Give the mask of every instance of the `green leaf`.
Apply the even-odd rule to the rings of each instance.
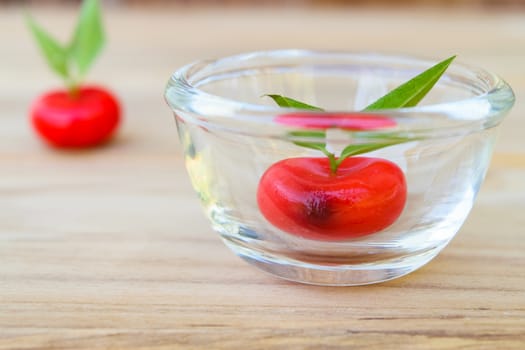
[[[427,94],[437,82],[449,66],[456,56],[451,57],[442,61],[401,85],[379,99],[364,109],[364,111],[410,107],[417,105]],[[402,137],[393,135],[388,142],[357,144],[348,145],[341,153],[337,160],[334,154],[330,152],[326,149],[326,143],[318,142],[307,142],[293,141],[296,145],[307,148],[319,150],[325,154],[330,160],[330,166],[332,173],[336,173],[337,169],[344,160],[348,157],[369,152],[394,145],[416,140],[417,138]],[[323,111],[322,109],[291,98],[278,95],[265,95],[271,97],[281,107]],[[288,134],[295,136],[325,138],[325,133],[322,131],[293,131]],[[377,137],[372,132],[370,138]],[[377,135],[382,138],[386,135]]]
[[[374,143],[358,144],[350,145],[344,148],[336,162],[335,170],[336,168],[336,171],[339,166],[346,158],[357,155],[373,151],[398,144],[405,143],[410,141],[414,141],[416,139],[406,138],[397,138],[387,142],[379,143]]]
[[[308,148],[316,150],[321,150],[324,154],[326,150],[326,145],[325,143],[307,142],[297,141],[293,141],[294,144],[304,148]]]
[[[342,151],[337,163],[341,163],[345,159],[351,156],[357,155],[359,154],[366,153],[390,146],[407,142],[415,140],[414,139],[410,139],[397,139],[386,142],[380,143],[353,144],[348,146]]]
[[[280,95],[273,94],[263,95],[271,98],[276,102],[278,106],[288,108],[292,108],[308,110],[323,111],[323,109],[322,108],[307,104],[291,98],[282,96]]]
[[[297,137],[314,138],[325,138],[326,134],[324,131],[314,130],[295,130],[288,133],[291,136]]]
[[[343,160],[344,159],[348,157],[377,150],[386,147],[387,147],[392,145],[396,143],[369,143],[365,144],[362,144],[350,145],[343,149],[339,158]]]
[[[292,131],[287,134],[290,136],[295,137],[312,138],[316,138],[325,139],[326,135],[324,131],[319,131],[299,130],[297,131]],[[326,154],[327,150],[326,149],[326,143],[324,142],[297,141],[293,141],[294,144],[301,147],[319,150]]]
[[[436,83],[454,59],[456,56],[451,57],[442,61],[398,87],[368,106],[364,110],[366,111],[384,109],[388,109],[408,107],[412,107],[418,104],[426,95]]]
[[[80,76],[83,76],[88,70],[101,50],[105,41],[105,37],[102,22],[100,6],[98,0],[85,0],[82,6],[77,25],[70,47],[70,51],[72,58],[76,64]]]
[[[27,23],[47,62],[51,69],[64,78],[67,79],[69,75],[68,66],[68,51],[38,25],[28,14],[26,17]]]

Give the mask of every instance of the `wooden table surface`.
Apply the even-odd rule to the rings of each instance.
[[[337,348],[374,349],[525,349],[525,106],[525,12],[425,11],[259,9],[225,10],[201,8],[107,9],[105,18],[110,42],[90,77],[110,87],[120,96],[125,108],[125,121],[116,140],[105,148],[80,152],[57,151],[44,146],[32,133],[27,118],[28,105],[40,92],[59,84],[45,66],[24,27],[22,11],[17,7],[0,11],[0,349],[333,349]],[[452,243],[431,263],[408,276],[384,284],[347,288],[306,286],[280,280],[250,267],[231,253],[209,227],[186,175],[172,117],[162,98],[163,88],[172,70],[193,60],[255,50],[288,47],[383,51],[442,57],[455,53],[463,60],[501,74],[515,89],[518,103],[503,125],[491,167],[471,215]],[[65,39],[74,21],[74,10],[36,8],[31,11],[50,30]]]

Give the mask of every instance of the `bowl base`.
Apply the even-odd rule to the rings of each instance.
[[[252,265],[275,276],[292,281],[306,284],[328,286],[354,286],[378,283],[394,279],[405,275],[421,267],[433,259],[446,244],[427,250],[423,253],[394,258],[373,263],[351,265],[325,265],[308,263],[274,254],[253,249],[240,244],[236,241],[223,236],[223,241],[237,255]]]

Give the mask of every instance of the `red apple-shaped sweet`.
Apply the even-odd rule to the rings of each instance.
[[[43,95],[35,101],[31,109],[31,118],[34,128],[47,142],[56,147],[69,148],[75,148],[95,146],[107,141],[115,131],[120,121],[120,107],[116,98],[108,91],[100,87],[80,87],[75,95],[65,90],[52,91]]]
[[[383,230],[395,222],[402,212],[406,202],[407,190],[405,177],[401,169],[394,163],[384,159],[367,157],[351,157],[344,160],[335,173],[331,172],[328,158],[304,158],[285,159],[274,164],[265,172],[260,181],[257,194],[257,200],[260,211],[271,224],[284,231],[304,238],[329,241],[349,239],[371,234]]]

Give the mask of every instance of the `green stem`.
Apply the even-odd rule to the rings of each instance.
[[[331,174],[334,175],[336,174],[339,164],[338,166],[335,155],[332,153],[330,153],[327,155],[329,159],[330,165]]]
[[[340,164],[340,163],[337,162],[337,159],[334,153],[329,152],[326,148],[323,148],[321,151],[328,157],[330,166],[331,174],[334,175],[335,175]]]
[[[71,84],[73,85],[69,85],[68,88],[69,95],[72,99],[76,99],[79,97],[80,91],[79,86],[76,84]]]
[[[72,99],[74,99],[78,98],[80,90],[80,84],[81,86],[80,80],[73,77],[69,69],[67,71],[67,75],[64,79],[69,95]]]

